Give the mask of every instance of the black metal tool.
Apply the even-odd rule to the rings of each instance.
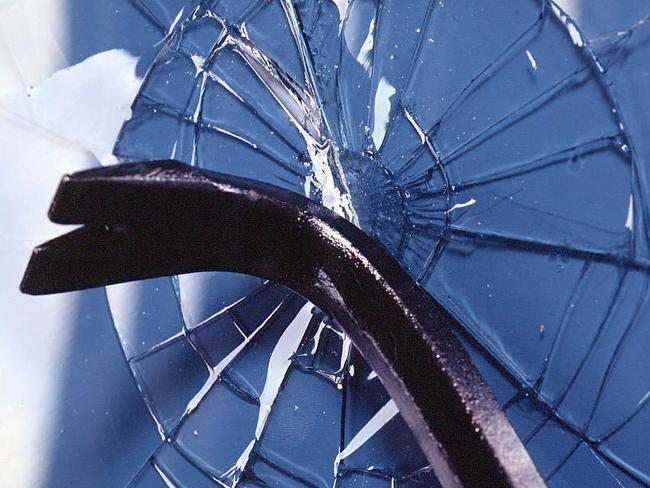
[[[342,326],[391,394],[443,485],[481,487],[535,487],[544,485],[529,456],[481,376],[451,329],[461,326],[433,298],[420,288],[384,249],[349,222],[329,210],[297,194],[256,181],[203,171],[174,161],[154,161],[94,169],[64,177],[50,210],[51,221],[85,226],[35,248],[20,289],[29,294],[56,293],[152,277],[200,271],[234,271],[265,277],[287,286],[313,302]]]

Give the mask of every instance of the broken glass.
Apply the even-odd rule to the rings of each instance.
[[[390,250],[416,279],[462,321],[469,335],[468,343],[549,485],[560,485],[590,476],[589,485],[627,485],[648,483],[647,421],[650,386],[642,371],[649,337],[642,326],[647,309],[647,209],[643,161],[648,149],[640,136],[649,124],[633,105],[640,80],[641,57],[648,52],[647,14],[637,5],[614,31],[583,33],[568,5],[546,1],[502,2],[302,1],[220,1],[175,8],[164,2],[139,1],[156,20],[166,39],[150,69],[114,150],[122,160],[173,158],[209,169],[255,178],[307,194],[356,223]],[[175,348],[200,357],[208,369],[193,388],[183,381],[186,398],[162,417],[161,432],[188,459],[225,484],[248,479],[276,486],[379,486],[415,486],[426,469],[410,438],[403,444],[381,440],[405,435],[384,392],[337,327],[293,304],[297,297],[275,298],[276,313],[243,326],[236,317],[249,300],[272,294],[273,284],[254,285],[243,278],[225,278],[178,277],[165,287],[178,304],[182,332],[168,330],[161,353]],[[273,396],[249,375],[268,362],[267,383],[274,380]],[[293,342],[280,369],[272,359],[285,340]],[[214,328],[221,339],[208,345],[197,332]],[[301,456],[301,439],[313,433],[310,456]],[[228,431],[236,420],[218,419],[234,411],[245,430]],[[165,399],[148,398],[153,409],[166,407]],[[247,349],[259,347],[253,363],[247,363]],[[210,421],[198,419],[205,408],[211,412]],[[216,302],[228,308],[211,316]],[[360,481],[369,471],[376,475],[375,481]],[[151,330],[141,324],[128,330]]]
[[[145,77],[112,152],[122,161],[172,158],[209,169],[263,180],[309,196],[356,223],[391,251],[417,280],[464,324],[460,334],[550,486],[637,486],[650,484],[647,355],[648,222],[646,162],[649,154],[647,106],[650,27],[646,3],[630,0],[624,7],[601,0],[590,2],[534,0],[512,1],[292,0],[128,0],[146,19],[146,29],[157,40],[155,58],[139,60]],[[180,276],[109,287],[105,294],[124,355],[160,440],[131,478],[130,486],[432,487],[438,483],[390,398],[341,330],[304,300],[278,285],[241,274],[216,273]],[[85,127],[81,123],[65,136],[83,140]],[[102,146],[91,150],[101,162],[112,162]],[[47,117],[38,123],[61,132],[62,124]]]

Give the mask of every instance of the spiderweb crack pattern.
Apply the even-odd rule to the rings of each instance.
[[[619,94],[625,71],[650,29],[646,16],[624,30],[590,39],[560,5],[551,1],[456,2],[233,0],[184,2],[132,0],[165,36],[114,150],[122,160],[173,158],[206,168],[259,179],[311,196],[353,221],[390,249],[410,273],[465,325],[466,343],[548,483],[561,486],[588,471],[594,484],[634,486],[650,483],[647,449],[650,384],[640,372],[645,364],[648,270],[646,174],[648,147],[641,143],[630,100]],[[161,446],[132,482],[138,487],[149,475],[174,486],[188,484],[179,473],[211,486],[433,486],[434,477],[399,416],[381,417],[391,400],[340,330],[299,298],[275,285],[236,275],[212,274],[146,282],[138,296],[112,287],[108,292],[116,327],[144,399],[161,432]],[[135,330],[152,329],[138,313],[158,292],[157,302],[170,304],[163,321],[152,321],[155,338],[132,339]],[[357,439],[368,425],[379,427]]]

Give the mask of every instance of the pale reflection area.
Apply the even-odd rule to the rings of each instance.
[[[41,469],[48,445],[42,434],[55,428],[50,421],[56,407],[60,372],[59,361],[70,333],[65,320],[74,304],[71,295],[46,297],[34,307],[34,299],[18,293],[19,281],[33,246],[44,239],[56,236],[60,231],[46,219],[46,211],[61,173],[92,166],[93,158],[82,148],[44,130],[34,128],[30,123],[6,111],[6,99],[11,96],[23,96],[32,84],[40,82],[65,65],[66,61],[59,44],[65,28],[61,2],[32,0],[24,2],[0,2],[0,36],[3,47],[0,51],[0,94],[0,131],[3,148],[2,156],[4,172],[11,176],[0,179],[0,219],[2,226],[0,233],[0,266],[6,277],[0,281],[0,308],[3,312],[0,340],[2,363],[0,367],[0,389],[5,400],[0,403],[0,432],[4,441],[0,447],[3,468],[0,472],[0,484],[4,486],[37,486],[40,482]],[[18,19],[31,18],[35,21],[27,29]],[[38,44],[39,56],[32,55]]]
[[[52,419],[58,406],[62,369],[61,359],[65,354],[73,323],[66,319],[75,305],[75,295],[71,294],[34,298],[19,293],[18,285],[33,246],[43,240],[56,236],[60,230],[46,220],[46,211],[61,173],[92,166],[93,158],[81,148],[42,130],[36,129],[4,112],[0,112],[0,131],[3,141],[3,167],[12,177],[0,179],[0,207],[2,226],[0,234],[0,267],[4,275],[0,283],[0,307],[3,317],[0,333],[0,389],[3,399],[0,403],[0,434],[4,440],[0,447],[0,457],[3,468],[0,472],[0,486],[38,486],[49,444],[47,439],[57,435]],[[24,204],[27,196],[29,204]]]
[[[0,268],[4,277],[0,282],[0,308],[3,318],[0,329],[0,383],[0,435],[3,441],[0,447],[0,486],[31,487],[44,485],[53,461],[53,448],[62,438],[63,424],[56,421],[63,413],[65,388],[75,331],[84,318],[92,323],[93,317],[79,317],[81,294],[34,297],[19,294],[18,285],[33,246],[61,234],[61,228],[47,221],[47,210],[61,175],[99,165],[96,155],[102,159],[111,154],[102,149],[111,147],[139,85],[134,73],[137,59],[124,52],[95,59],[89,67],[68,68],[70,59],[66,52],[70,30],[69,20],[70,4],[67,0],[35,0],[21,1],[1,0],[0,5],[0,132],[3,176],[0,180]],[[122,64],[124,78],[107,77],[116,61]],[[85,125],[87,134],[78,137]],[[111,120],[110,111],[119,112]],[[96,117],[101,110],[105,117]]]

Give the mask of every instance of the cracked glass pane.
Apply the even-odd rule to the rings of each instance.
[[[650,382],[647,372],[650,250],[648,244],[647,162],[650,158],[647,61],[650,57],[650,8],[641,0],[619,5],[603,0],[448,1],[358,0],[121,0],[105,14],[119,16],[124,49],[137,52],[128,39],[145,38],[153,50],[131,54],[83,45],[69,61],[82,63],[55,74],[28,94],[29,102],[4,97],[3,107],[64,138],[78,142],[101,163],[172,158],[207,169],[261,180],[304,194],[343,215],[384,245],[425,289],[464,324],[459,336],[493,389],[549,486],[644,486],[650,484]],[[137,465],[119,479],[128,486],[410,488],[438,486],[434,474],[381,383],[338,326],[302,298],[275,283],[233,273],[201,273],[112,286],[95,294],[80,316],[90,316],[106,304],[120,347],[157,438],[132,456]],[[70,115],[79,94],[109,74],[124,93],[122,107],[100,127]],[[71,8],[74,17],[88,15],[85,10]]]

